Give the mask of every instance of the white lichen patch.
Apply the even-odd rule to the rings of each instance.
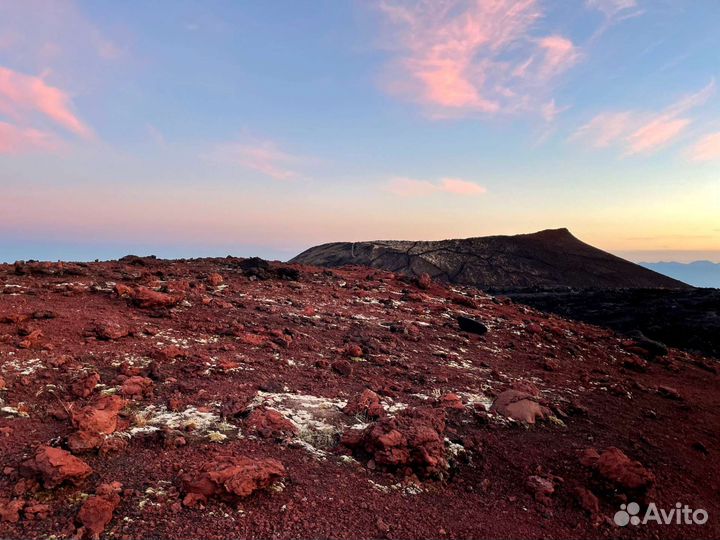
[[[19,410],[18,408],[9,406],[2,406],[0,410],[3,414],[10,416],[14,416],[26,418],[30,416],[27,412]]]
[[[2,370],[6,372],[11,370],[20,376],[27,376],[32,374],[41,369],[46,367],[39,358],[32,358],[34,359],[23,360],[19,359],[3,362]]]
[[[451,442],[447,437],[444,440],[446,448],[446,456],[448,461],[455,460],[462,454],[464,454],[466,451],[463,445]]]
[[[484,394],[480,393],[460,392],[456,392],[456,393],[468,407],[473,407],[477,404],[481,404],[485,409],[487,411],[491,408],[494,399]]]
[[[302,395],[287,393],[270,393],[260,391],[250,404],[250,408],[262,406],[275,410],[295,425],[298,429],[298,436],[294,442],[320,458],[324,458],[326,454],[325,450],[335,445],[339,436],[347,427],[347,417],[341,412],[347,401],[310,395]]]
[[[421,485],[414,483],[398,483],[387,485],[380,484],[368,478],[368,481],[374,489],[384,493],[399,492],[408,495],[417,495],[423,493],[423,489]]]
[[[383,408],[388,414],[393,415],[398,412],[399,412],[408,408],[407,404],[400,402],[394,402],[391,398],[387,397],[380,401]]]
[[[134,436],[166,429],[180,430],[204,436],[214,442],[222,442],[228,438],[227,433],[238,431],[237,427],[224,421],[217,415],[211,412],[203,412],[193,407],[189,407],[182,411],[169,411],[166,407],[151,405],[135,413],[133,425],[127,432],[130,436]]]
[[[117,367],[124,364],[133,367],[144,368],[148,366],[152,361],[152,359],[147,357],[134,355],[130,354],[127,354],[114,360],[111,365],[114,367]]]

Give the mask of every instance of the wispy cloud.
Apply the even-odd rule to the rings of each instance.
[[[66,129],[84,138],[92,137],[92,130],[76,116],[72,109],[71,99],[65,92],[46,83],[42,78],[21,73],[0,66],[0,112],[12,118],[22,118],[28,114],[40,114]]]
[[[385,86],[393,93],[419,101],[434,118],[475,113],[493,114],[526,111],[540,112],[549,99],[553,81],[578,61],[580,53],[571,40],[561,35],[535,36],[533,32],[535,23],[543,16],[536,0],[429,0],[421,2],[380,2],[380,10],[390,25],[389,35],[395,46],[395,54]]]
[[[700,162],[720,160],[720,132],[716,132],[705,135],[692,146],[687,152],[688,159],[695,162]]]
[[[22,128],[6,122],[0,121],[0,155],[5,154],[18,154],[33,151],[52,151],[57,150],[60,144],[57,138],[52,134],[31,128]]]
[[[679,137],[693,121],[688,113],[706,102],[715,91],[715,84],[714,80],[699,91],[685,96],[659,112],[639,111],[635,110],[602,112],[574,132],[570,139],[584,141],[597,148],[616,146],[622,148],[624,154],[628,155],[652,153],[671,143]]]
[[[620,18],[627,18],[632,16],[636,16],[642,13],[642,10],[639,8],[636,0],[586,0],[585,4],[589,8],[601,11],[606,17],[611,19]]]
[[[93,65],[118,59],[125,54],[124,48],[104,34],[82,11],[75,0],[27,0],[17,1],[0,1],[0,51],[22,60],[24,64],[35,70],[42,70],[50,66],[65,73],[80,72]]]
[[[214,160],[239,166],[262,174],[278,180],[291,180],[299,178],[302,174],[296,169],[309,160],[306,158],[288,153],[280,149],[274,141],[267,141],[241,142],[231,142],[220,144],[209,153],[206,157]]]
[[[47,83],[43,78],[22,73],[0,66],[0,117],[4,117],[2,131],[3,142],[0,151],[18,153],[24,149],[33,150],[56,148],[60,139],[44,126],[50,123],[84,139],[91,139],[94,131],[74,113],[70,96],[60,89]]]
[[[477,196],[485,193],[486,189],[482,186],[473,182],[457,178],[451,178],[447,177],[435,182],[404,177],[397,177],[392,179],[384,186],[384,190],[395,195],[405,197],[419,197],[431,195],[437,193],[444,193],[467,196]]]

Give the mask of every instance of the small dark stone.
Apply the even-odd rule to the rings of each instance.
[[[479,321],[478,320],[463,316],[458,316],[457,319],[460,330],[471,333],[474,333],[480,335],[487,333],[488,329],[486,325]]]

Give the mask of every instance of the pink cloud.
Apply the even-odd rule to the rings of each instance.
[[[688,150],[687,157],[692,161],[698,162],[720,160],[720,131],[706,135],[699,140]]]
[[[443,178],[440,183],[440,190],[449,193],[461,195],[478,195],[486,192],[486,188],[475,183],[456,178]]]
[[[417,197],[428,196],[437,193],[445,193],[457,195],[473,196],[482,194],[487,191],[484,187],[472,182],[457,178],[442,178],[438,182],[434,182],[404,177],[397,177],[390,180],[383,190],[395,195],[405,197]]]
[[[714,79],[700,91],[684,96],[660,112],[634,111],[604,112],[597,115],[579,128],[571,135],[570,140],[584,141],[596,148],[615,146],[622,147],[625,155],[645,154],[654,152],[673,142],[691,125],[693,120],[687,116],[690,111],[704,104],[715,91]]]
[[[598,114],[586,124],[580,127],[571,137],[572,140],[583,139],[589,140],[592,146],[599,148],[607,147],[614,143],[619,139],[623,137],[628,130],[632,122],[632,112],[607,112]]]
[[[539,40],[539,45],[544,51],[544,58],[541,66],[543,79],[547,79],[561,73],[576,63],[579,57],[579,53],[577,49],[571,41],[559,35],[554,35],[543,38]]]
[[[390,91],[418,101],[428,108],[432,116],[440,118],[459,114],[534,111],[539,112],[543,103],[547,102],[552,80],[573,65],[580,56],[570,39],[557,35],[537,38],[531,34],[535,22],[543,16],[536,0],[434,0],[425,2],[381,2],[380,9],[390,25],[389,37],[397,46],[386,86]]]
[[[281,151],[273,141],[262,141],[249,143],[236,142],[224,143],[215,148],[208,157],[223,162],[234,164],[249,169],[278,180],[292,180],[302,176],[295,168],[307,159]]]
[[[644,125],[628,136],[627,140],[629,147],[627,153],[634,154],[649,152],[657,149],[667,144],[677,137],[691,122],[691,120],[684,118],[675,119],[671,117],[665,116],[653,120]]]
[[[20,128],[14,125],[0,121],[0,154],[17,154],[35,151],[53,151],[59,148],[59,142],[54,135],[45,132],[30,128]]]
[[[83,138],[92,138],[92,130],[74,114],[69,96],[59,89],[46,83],[42,78],[24,74],[0,66],[0,112],[16,120],[35,114],[42,116]]]

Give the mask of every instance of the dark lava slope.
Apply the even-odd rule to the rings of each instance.
[[[556,287],[597,288],[690,288],[688,285],[610,254],[578,240],[566,228],[512,236],[495,236],[435,241],[382,241],[329,243],[311,248],[292,259],[291,262],[326,267],[339,267],[347,265],[362,265],[415,276],[425,273],[438,280],[455,284],[470,285],[483,289],[511,289],[531,287],[549,288]]]

